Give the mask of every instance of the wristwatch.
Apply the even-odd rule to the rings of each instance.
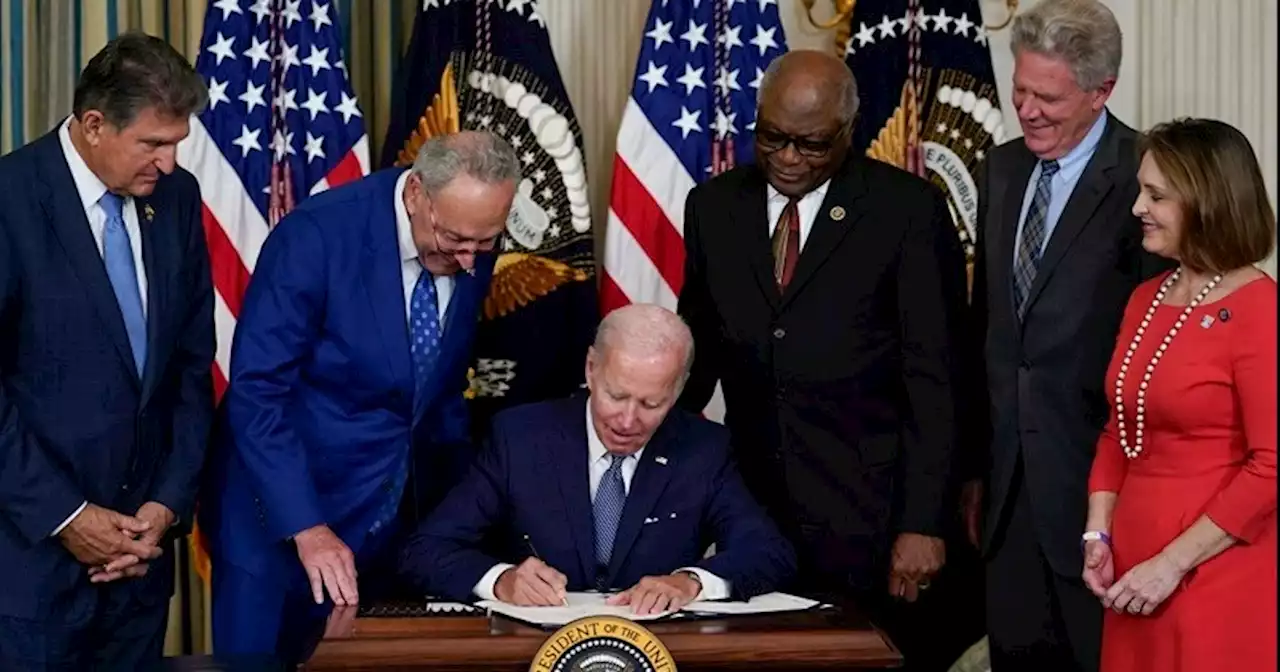
[[[676,573],[687,576],[694,581],[698,588],[697,592],[695,593],[695,597],[702,595],[702,583],[697,573],[692,571],[684,570]]]
[[[1089,541],[1097,540],[1101,541],[1109,547],[1113,546],[1112,545],[1110,536],[1105,532],[1095,530],[1091,530],[1083,533],[1081,537],[1081,544],[1082,548]]]

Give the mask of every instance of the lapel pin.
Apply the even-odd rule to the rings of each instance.
[[[150,204],[144,204],[143,207],[144,216],[146,221],[150,222],[154,219],[155,212]]]
[[[1230,311],[1224,308],[1219,311],[1218,317],[1220,321],[1225,322],[1229,320],[1231,316]]]
[[[667,465],[668,459],[664,456],[657,456],[653,459],[659,464],[663,465]]]
[[[1202,319],[1200,326],[1205,329],[1210,328],[1214,321],[1214,318],[1209,315],[1205,315]]]
[[[670,519],[675,519],[677,516],[678,515],[674,512],[671,512],[669,516]]]
[[[841,221],[846,217],[846,212],[844,208],[840,206],[835,206],[830,209],[829,214],[830,218],[835,221]]]

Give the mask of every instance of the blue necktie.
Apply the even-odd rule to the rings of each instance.
[[[1047,231],[1046,222],[1051,196],[1051,180],[1060,168],[1056,160],[1047,160],[1040,163],[1041,170],[1027,215],[1023,225],[1021,240],[1013,270],[1015,308],[1020,319],[1025,311],[1025,303],[1035,279],[1042,253]]]
[[[409,318],[410,351],[415,383],[415,406],[425,392],[440,352],[440,329],[437,292],[433,276],[423,267],[410,297]],[[370,532],[376,532],[383,527],[390,524],[397,514],[409,473],[408,464],[402,464],[393,471],[387,483],[387,497],[380,509]],[[406,454],[406,461],[411,458]]]
[[[143,311],[136,266],[129,235],[123,219],[123,198],[113,193],[107,192],[98,200],[106,215],[103,244],[103,256],[105,267],[122,315],[138,375],[143,374],[146,358],[146,318]]]
[[[607,567],[610,561],[617,530],[625,502],[626,492],[621,470],[626,457],[613,454],[611,463],[598,486],[593,505],[593,511],[595,527],[595,548],[597,564],[602,568]]]

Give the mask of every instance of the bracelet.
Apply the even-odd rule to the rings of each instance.
[[[1096,540],[1101,541],[1109,547],[1112,546],[1111,538],[1106,532],[1091,530],[1082,534],[1081,539],[1081,545],[1082,549],[1088,541]]]

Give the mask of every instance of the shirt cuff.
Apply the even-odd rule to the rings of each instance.
[[[507,563],[498,563],[488,570],[475,585],[473,589],[474,594],[482,600],[487,600],[498,601],[495,592],[496,582],[505,571],[514,567],[514,565]]]
[[[676,572],[691,572],[697,576],[701,584],[701,590],[694,600],[721,600],[728,599],[731,595],[731,586],[729,582],[722,578],[703,569],[695,567],[683,567]]]
[[[56,537],[87,507],[87,500],[80,504],[78,508],[59,525],[50,535],[50,537]]]

